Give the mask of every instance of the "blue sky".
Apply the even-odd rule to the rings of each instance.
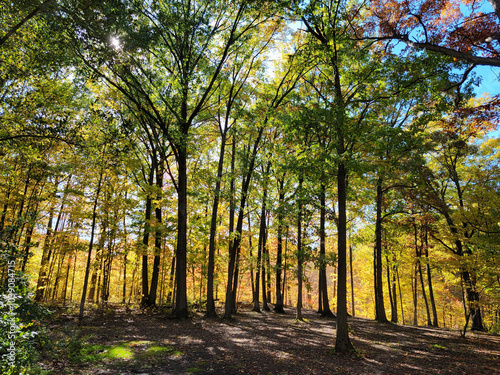
[[[500,94],[500,67],[492,67],[480,66],[475,69],[476,74],[482,78],[481,85],[476,89],[476,93],[479,97],[485,92],[493,96]]]

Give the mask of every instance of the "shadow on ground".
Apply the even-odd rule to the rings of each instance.
[[[349,318],[350,336],[357,351],[352,355],[343,355],[334,353],[335,319],[321,319],[314,311],[304,311],[305,322],[295,321],[294,309],[287,309],[284,315],[271,312],[256,313],[242,309],[235,319],[228,321],[217,319],[205,320],[200,315],[186,321],[167,320],[164,314],[127,313],[123,311],[113,311],[107,315],[87,317],[78,328],[76,318],[68,317],[52,322],[51,329],[55,340],[75,343],[69,359],[60,355],[54,360],[48,352],[40,367],[53,370],[55,374],[145,374],[155,375],[176,374],[212,374],[223,375],[246,374],[278,375],[309,374],[500,374],[500,336],[468,333],[467,339],[460,337],[459,333],[440,329],[382,324],[367,319]]]

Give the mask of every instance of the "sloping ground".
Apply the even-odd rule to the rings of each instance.
[[[40,366],[57,374],[215,374],[219,375],[248,374],[278,375],[307,374],[500,374],[500,337],[486,334],[468,333],[465,339],[455,332],[438,329],[381,324],[373,321],[356,318],[349,318],[351,339],[357,350],[354,355],[339,355],[334,352],[335,320],[320,318],[315,312],[305,311],[306,322],[296,322],[292,309],[287,309],[287,314],[281,315],[271,312],[257,313],[243,310],[231,321],[204,319],[200,316],[187,321],[168,320],[163,314],[141,314],[116,311],[100,316],[88,317],[79,328],[74,317],[61,318],[51,324],[52,345],[47,347],[43,353],[44,359]]]

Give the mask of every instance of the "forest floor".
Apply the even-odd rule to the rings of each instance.
[[[243,306],[233,320],[204,319],[202,315],[196,315],[191,319],[183,321],[168,319],[163,312],[141,312],[137,310],[111,309],[102,314],[92,313],[79,324],[75,316],[56,313],[49,325],[49,338],[41,352],[39,367],[51,374],[140,374],[144,375],[187,374],[214,374],[218,375],[255,374],[269,375],[318,374],[500,374],[500,336],[468,332],[465,339],[458,332],[441,329],[384,324],[362,318],[349,318],[350,338],[356,349],[352,354],[338,354],[334,352],[336,319],[321,318],[315,311],[304,310],[304,322],[296,321],[294,309],[286,309],[286,314],[249,312],[249,306]]]

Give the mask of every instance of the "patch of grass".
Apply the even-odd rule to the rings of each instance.
[[[106,353],[106,357],[113,359],[118,359],[129,360],[133,358],[134,358],[134,354],[132,350],[126,347],[122,346],[117,346],[112,348]]]
[[[156,345],[149,347],[145,352],[151,355],[155,355],[160,354],[166,352],[175,352],[175,348],[171,347],[157,346]]]
[[[80,364],[85,363],[94,363],[100,361],[103,357],[103,355],[109,347],[107,346],[96,344],[82,344],[78,345],[72,345],[68,346],[68,357],[71,362]]]

